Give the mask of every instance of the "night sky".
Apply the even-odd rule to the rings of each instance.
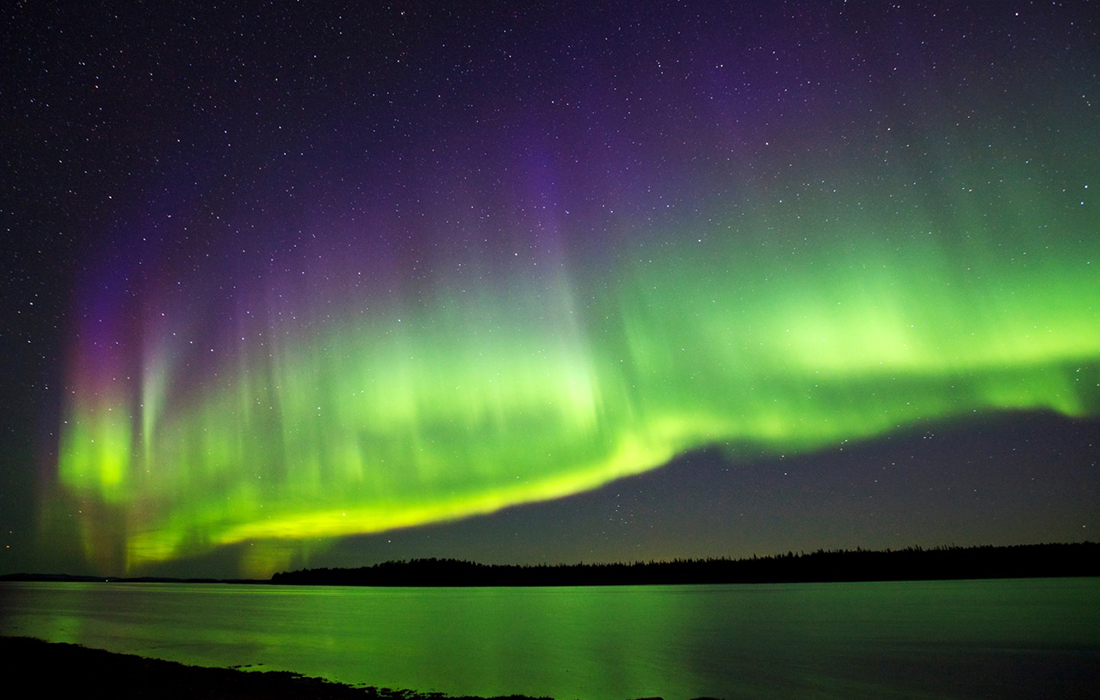
[[[0,21],[0,241],[0,537],[0,571],[263,577],[277,570],[435,556],[501,563],[624,561],[862,548],[1096,540],[1100,516],[1100,24],[1088,2],[744,2],[361,3],[8,3]]]

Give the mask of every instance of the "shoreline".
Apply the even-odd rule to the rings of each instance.
[[[457,696],[369,686],[354,686],[286,671],[262,671],[233,668],[195,666],[182,663],[102,650],[64,642],[49,642],[33,637],[0,636],[0,655],[14,676],[28,677],[40,687],[71,697],[85,696],[91,691],[119,700],[156,697],[165,700],[217,699],[234,700],[390,700],[487,700],[474,696]],[[537,700],[526,696],[500,696],[490,700]]]

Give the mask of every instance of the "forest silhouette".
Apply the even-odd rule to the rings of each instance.
[[[372,586],[574,586],[886,581],[1093,576],[1100,576],[1100,543],[1084,543],[965,547],[943,546],[927,549],[916,546],[898,550],[823,550],[738,559],[716,558],[626,563],[535,565],[497,565],[450,559],[429,558],[387,562],[360,568],[320,568],[277,573],[271,577],[272,584]]]

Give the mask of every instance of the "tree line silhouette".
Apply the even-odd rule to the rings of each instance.
[[[271,577],[272,584],[374,586],[560,586],[830,582],[1100,576],[1100,543],[1085,543],[966,547],[944,546],[932,548],[910,547],[898,550],[823,550],[738,559],[717,558],[599,564],[515,565],[482,564],[463,560],[429,558],[387,562],[360,568],[319,568],[277,573]]]

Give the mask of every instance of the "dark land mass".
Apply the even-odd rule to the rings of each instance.
[[[18,677],[30,681],[25,687],[27,695],[48,690],[50,696],[61,698],[107,697],[116,700],[156,698],[160,700],[306,700],[419,700],[423,699],[476,700],[438,694],[370,687],[355,687],[280,671],[244,671],[236,669],[200,667],[89,648],[68,643],[49,643],[34,638],[0,636],[0,655],[7,670],[9,688]],[[523,696],[509,696],[497,700],[532,700]]]
[[[382,586],[550,586],[655,585],[932,580],[1100,576],[1100,543],[1083,543],[1004,546],[913,548],[881,551],[850,550],[792,553],[736,560],[723,558],[620,564],[532,565],[488,565],[450,559],[419,559],[387,562],[368,567],[348,569],[312,569],[275,574],[270,581],[276,584]]]
[[[380,586],[544,586],[667,585],[984,579],[1100,576],[1100,543],[1079,543],[965,547],[943,546],[932,548],[911,547],[899,550],[823,550],[738,559],[720,558],[600,564],[500,565],[434,558],[393,561],[357,568],[320,568],[277,573],[269,579],[242,579],[131,577],[19,573],[0,575],[0,581],[151,583],[205,583]]]

